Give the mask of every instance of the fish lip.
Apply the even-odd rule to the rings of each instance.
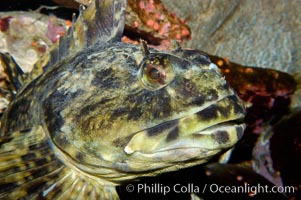
[[[231,147],[242,137],[245,126],[242,121],[245,116],[245,108],[241,101],[235,94],[225,96],[215,103],[210,104],[200,110],[196,110],[184,116],[172,120],[166,121],[157,125],[134,134],[124,148],[124,152],[129,155],[135,152],[139,152],[147,155],[156,154],[156,152],[165,151],[181,148],[188,149],[192,147],[210,149],[221,149]],[[219,146],[215,141],[216,140],[223,144]],[[208,143],[205,148],[202,143]],[[208,144],[213,143],[213,147],[208,145]],[[143,141],[148,141],[146,145]],[[202,139],[201,136],[205,136]]]
[[[246,126],[242,121],[242,117],[236,119],[227,121],[210,126],[194,133],[188,135],[162,148],[159,148],[155,151],[150,153],[146,152],[136,151],[133,155],[140,158],[143,157],[156,161],[162,162],[166,165],[174,165],[178,164],[181,165],[184,163],[203,163],[210,159],[215,155],[234,146],[241,138],[243,134],[238,134],[236,127],[241,127],[238,129],[244,130]],[[223,128],[232,127],[232,131],[228,132],[230,140],[223,142],[223,137],[214,134],[214,132],[217,132]],[[212,139],[213,134],[216,139],[215,142],[212,146],[206,144],[206,141],[208,141],[208,138]],[[211,134],[203,134],[207,131],[211,131]],[[217,142],[220,138],[221,143]]]
[[[244,130],[245,130],[246,124],[242,121],[245,119],[241,117],[233,120],[230,120],[215,124],[190,134],[187,136],[179,139],[179,141],[184,140],[189,137],[195,137],[196,141],[199,137],[201,140],[203,135],[212,136],[217,132],[225,130],[225,128],[235,127],[235,133],[236,138],[233,143],[232,145],[225,145],[227,146],[222,145],[217,148],[207,148],[208,151],[212,151],[220,149],[224,149],[228,148],[232,146],[242,138]],[[177,147],[173,144],[169,145],[164,148],[159,149],[155,152],[174,151],[174,150],[197,149],[202,148],[202,146],[190,146],[181,145]],[[238,129],[242,128],[242,132],[238,132],[236,128],[237,127],[241,127]],[[229,137],[233,137],[232,132],[230,136],[229,134]]]
[[[180,154],[185,155],[182,159],[187,160],[200,158],[200,157],[205,151],[207,156],[203,156],[206,157],[212,155],[212,156],[224,149],[227,149],[231,147],[236,143],[242,138],[244,129],[245,129],[246,125],[243,121],[245,117],[238,117],[238,118],[214,124],[208,127],[199,130],[195,132],[181,138],[175,141],[175,143],[171,143],[163,148],[159,148],[155,151],[150,153],[145,152],[137,151],[140,155],[144,155],[149,157],[159,157],[164,158],[167,163],[169,159],[173,160],[179,158],[171,158],[165,155],[178,155],[180,158]],[[209,147],[205,147],[196,142],[196,145],[191,145],[190,141],[202,141],[202,136],[207,137],[211,137],[216,132],[223,130],[223,128],[227,128],[230,127],[234,127],[235,132],[232,131],[229,136],[232,138],[232,142],[225,145],[221,145]],[[239,129],[243,131],[238,134],[236,127],[240,127]],[[206,133],[207,130],[210,133]],[[163,156],[159,155],[163,153]]]
[[[219,123],[214,124],[210,126],[200,130],[195,133],[192,133],[192,135],[195,134],[199,134],[205,131],[207,131],[213,129],[217,129],[222,126],[226,126],[241,125],[245,124],[244,121],[245,118],[243,117],[239,117],[239,118],[226,121]],[[239,135],[241,136],[237,139],[241,139],[242,135]]]

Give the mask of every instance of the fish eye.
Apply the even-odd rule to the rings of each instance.
[[[149,81],[156,83],[158,83],[162,85],[165,83],[166,74],[164,70],[159,66],[151,65],[152,64],[148,65],[146,71],[146,75],[145,73],[146,77],[150,80]]]
[[[152,90],[156,90],[166,86],[169,83],[173,80],[174,76],[174,72],[172,64],[168,56],[158,55],[150,55],[142,61],[140,65],[139,78],[143,86],[147,89]]]

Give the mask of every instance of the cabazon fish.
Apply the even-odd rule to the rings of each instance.
[[[0,199],[37,199],[41,198],[52,199],[119,199],[115,187],[122,182],[145,176],[155,176],[162,173],[192,166],[208,161],[212,156],[232,147],[242,136],[245,126],[242,120],[245,114],[244,105],[233,90],[204,53],[197,50],[186,50],[176,45],[171,51],[160,51],[149,47],[143,42],[141,46],[120,42],[124,26],[126,0],[94,0],[88,8],[82,7],[80,15],[66,36],[62,37],[57,48],[52,51],[49,61],[43,69],[39,68],[42,64],[37,64],[33,75],[23,75],[13,61],[6,56],[2,55],[10,64],[5,67],[18,91],[4,114],[1,125],[0,140]]]

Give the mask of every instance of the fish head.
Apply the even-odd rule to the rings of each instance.
[[[150,48],[147,55],[136,46],[122,43],[118,43],[101,50],[89,51],[89,56],[83,55],[74,62],[78,62],[68,74],[64,69],[64,78],[60,78],[60,83],[54,87],[52,94],[44,100],[45,128],[63,160],[90,174],[94,174],[114,181],[131,179],[142,176],[152,176],[163,172],[176,170],[206,162],[214,155],[232,147],[242,136],[245,126],[243,119],[245,115],[245,109],[242,102],[220,73],[215,65],[200,51],[192,50],[160,51]],[[52,118],[60,118],[55,123]],[[59,100],[64,102],[59,106]]]

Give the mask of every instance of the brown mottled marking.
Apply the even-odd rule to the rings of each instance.
[[[134,134],[135,136],[135,133],[132,133],[132,134],[126,137],[122,138],[117,138],[117,139],[113,141],[113,143],[115,146],[124,148],[132,138]]]
[[[18,128],[22,129],[26,129],[31,125],[26,125],[24,124],[30,116],[27,111],[30,107],[31,101],[27,99],[24,98],[17,102],[13,103],[11,103],[11,105],[9,109],[9,112],[6,117],[12,121],[9,127],[6,128],[5,125],[1,125],[7,129],[6,131],[11,131]],[[23,122],[19,122],[21,121],[20,119],[24,120]]]
[[[211,135],[213,139],[217,141],[219,144],[223,144],[228,142],[229,140],[229,135],[227,131],[218,131],[216,132]]]
[[[7,191],[14,188],[18,186],[18,185],[19,184],[15,183],[9,182],[11,183],[0,183],[0,188],[1,188],[0,192],[5,191]]]
[[[206,92],[209,93],[205,95],[207,96],[211,96],[210,100],[214,101],[218,99],[219,98],[218,93],[216,89],[210,89]]]
[[[89,111],[90,112],[97,109],[97,107],[101,107],[99,106],[103,105],[108,102],[112,101],[112,99],[110,98],[105,98],[101,99],[98,101],[94,103],[90,103],[86,105],[83,105],[83,106],[80,110],[79,112],[80,116],[87,116],[89,115]]]
[[[130,120],[137,120],[142,117],[142,118],[146,117],[155,118],[167,116],[172,112],[172,108],[170,104],[171,100],[171,99],[168,93],[164,90],[160,90],[152,92],[150,91],[144,90],[139,93],[134,94],[129,96],[125,99],[123,107],[128,113],[127,119]]]
[[[0,139],[0,148],[1,148],[3,144],[8,143],[13,140],[13,137],[7,136],[1,136]]]
[[[237,138],[240,139],[241,139],[244,133],[244,131],[243,127],[239,126],[236,127]]]
[[[241,104],[239,104],[240,101],[236,95],[232,95],[234,96],[230,96],[229,98],[232,102],[233,109],[235,114],[240,113],[245,113],[244,109]]]
[[[179,136],[179,128],[177,127],[173,128],[168,134],[166,140],[166,142],[169,142],[174,140],[178,138]]]
[[[178,125],[178,120],[174,120],[166,122],[154,127],[147,130],[148,137],[149,135],[150,137],[158,135],[162,133],[166,130],[176,126]]]
[[[206,109],[201,111],[197,113],[197,116],[202,120],[210,121],[208,120],[212,119],[216,119],[218,116],[218,112],[217,114],[218,108],[216,105],[211,105],[210,107],[206,108]]]
[[[196,105],[200,106],[203,105],[206,100],[206,96],[199,96],[194,98],[193,98],[191,102],[192,105]]]
[[[229,117],[231,111],[231,107],[229,106],[230,107],[226,107],[218,106],[217,108],[220,114],[225,118]]]
[[[112,68],[107,68],[109,69],[105,69],[101,71],[96,72],[93,79],[91,83],[92,83],[93,87],[94,86],[102,85],[104,82],[108,82],[107,81],[106,79],[114,77],[113,78],[115,77],[111,75],[114,73],[114,72]],[[106,86],[110,86],[110,84],[106,84]]]

